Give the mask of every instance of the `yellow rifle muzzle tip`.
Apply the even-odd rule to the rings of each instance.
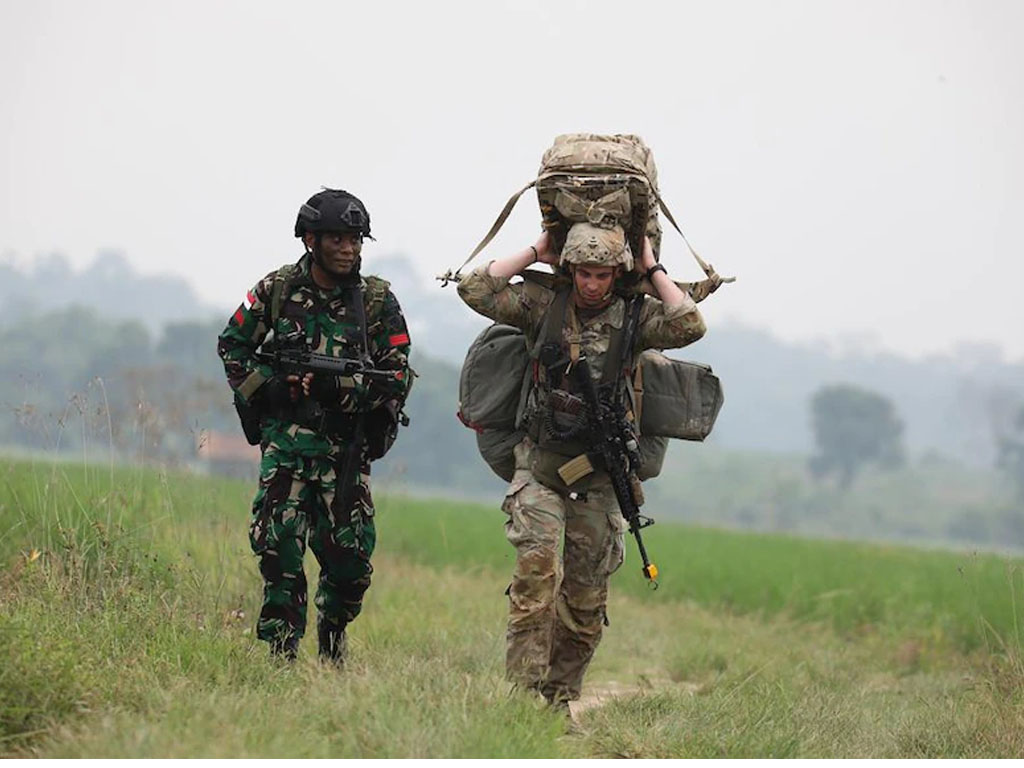
[[[658,574],[658,570],[656,566],[652,563],[644,569],[646,575],[648,579],[653,580],[657,578]]]

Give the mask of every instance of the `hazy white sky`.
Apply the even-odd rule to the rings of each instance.
[[[58,249],[82,266],[101,248],[121,248],[142,271],[187,274],[205,298],[230,308],[257,278],[301,252],[290,232],[298,206],[323,183],[359,194],[370,210],[377,239],[365,253],[407,252],[420,266],[424,281],[465,258],[513,191],[533,177],[542,152],[558,132],[637,132],[654,148],[664,196],[697,250],[723,273],[740,277],[702,306],[710,326],[733,319],[759,325],[787,339],[853,338],[914,355],[949,349],[959,341],[996,341],[1015,359],[1024,354],[1024,52],[1024,2],[527,2],[19,2],[0,0],[0,250],[23,262]],[[532,242],[540,224],[534,196],[526,195],[485,257],[496,257]],[[667,234],[662,257],[677,278],[701,277],[678,235]]]

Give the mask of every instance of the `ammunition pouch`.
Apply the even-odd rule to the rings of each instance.
[[[364,433],[367,446],[368,458],[372,461],[382,458],[390,449],[396,441],[399,423],[408,421],[401,412],[400,406],[397,401],[388,401],[381,406],[370,411],[365,417]]]
[[[641,353],[634,383],[634,395],[637,400],[640,413],[640,435],[701,441],[709,435],[725,399],[718,377],[714,375],[710,366],[686,361],[673,360],[654,350]]]
[[[320,416],[319,425],[312,427],[330,438],[351,438],[355,432],[357,414],[334,411],[324,410]]]
[[[579,397],[561,389],[553,389],[547,391],[546,404],[543,413],[542,430],[546,437],[553,441],[564,442],[586,435],[588,426],[585,402]]]
[[[538,446],[534,451],[531,470],[535,478],[544,485],[559,493],[584,492],[590,488],[598,481],[607,477],[599,457],[593,454],[588,454],[583,451],[573,454],[568,454]],[[580,456],[587,456],[590,461],[590,471],[572,474],[570,469]],[[567,478],[574,482],[566,482]]]
[[[299,402],[270,408],[263,416],[295,424],[334,439],[351,437],[355,431],[357,414],[325,409],[307,397]]]
[[[237,392],[234,396],[234,406],[238,415],[246,440],[251,445],[260,445],[262,437],[262,432],[260,424],[260,410],[258,406],[244,400]]]

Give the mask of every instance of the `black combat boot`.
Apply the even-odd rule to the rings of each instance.
[[[270,641],[270,650],[272,658],[279,658],[288,662],[292,662],[296,661],[299,639],[297,636],[291,635],[283,638],[276,638]]]
[[[340,627],[321,622],[318,626],[319,656],[321,660],[329,661],[339,666],[343,666],[347,653],[347,640],[344,626]]]

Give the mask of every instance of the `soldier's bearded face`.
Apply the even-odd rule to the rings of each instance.
[[[597,308],[607,301],[615,276],[615,267],[592,267],[579,265],[574,269],[573,278],[579,305],[588,308]]]
[[[321,267],[330,274],[339,275],[348,275],[357,265],[361,254],[362,238],[358,233],[325,233],[321,236],[319,246],[314,246],[314,256]]]

